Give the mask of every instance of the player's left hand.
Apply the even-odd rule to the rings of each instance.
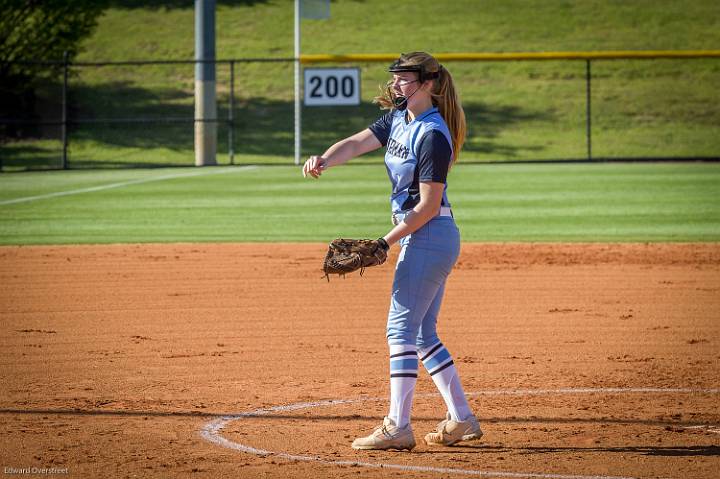
[[[388,244],[382,237],[376,240],[362,239],[358,240],[354,239],[346,239],[338,238],[331,242],[327,253],[323,263],[323,270],[329,282],[329,274],[344,275],[355,271],[359,269],[361,276],[366,267],[381,265],[386,261],[389,248]]]

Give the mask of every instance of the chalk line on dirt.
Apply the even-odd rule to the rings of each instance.
[[[357,398],[355,399],[340,399],[282,405],[222,417],[206,423],[200,431],[201,437],[210,442],[226,448],[260,456],[271,456],[293,461],[316,462],[332,465],[362,467],[378,469],[392,469],[404,471],[445,473],[493,478],[572,479],[638,479],[631,477],[623,476],[556,474],[550,473],[523,473],[503,471],[485,471],[481,470],[408,465],[400,464],[328,459],[320,456],[299,455],[260,449],[232,441],[222,436],[222,429],[231,422],[247,417],[270,415],[275,412],[290,411],[372,401],[386,401],[388,398]],[[683,388],[563,388],[559,389],[488,390],[467,393],[468,396],[518,395],[585,394],[650,394],[654,393],[711,394],[720,394],[720,388],[699,389]],[[415,395],[420,398],[437,396],[436,392]],[[719,426],[707,426],[714,428]]]

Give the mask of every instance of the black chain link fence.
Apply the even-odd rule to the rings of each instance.
[[[462,162],[648,160],[718,159],[720,155],[720,58],[691,58],[687,59],[649,59],[453,62],[447,62],[460,92],[468,122],[468,136]],[[0,165],[3,171],[35,169],[190,166],[194,164],[194,72],[195,60],[86,63],[63,63],[61,73],[35,90],[32,111],[24,111],[22,117],[0,118]],[[294,149],[293,58],[283,59],[244,59],[216,61],[217,83],[218,164],[293,164]],[[303,155],[319,154],[337,140],[364,128],[380,114],[372,99],[387,79],[386,64],[361,63],[362,97],[361,106],[303,107]],[[382,161],[379,152],[362,161]]]

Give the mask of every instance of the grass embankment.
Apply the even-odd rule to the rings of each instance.
[[[683,3],[671,0],[624,2],[608,2],[604,0],[527,2],[523,0],[479,3],[475,0],[394,2],[345,0],[333,2],[330,20],[303,20],[303,53],[376,53],[426,50],[431,52],[502,51],[567,51],[669,49],[717,49],[720,44],[720,5],[710,0]],[[607,158],[717,156],[720,150],[719,109],[720,60],[599,61],[593,63],[592,114],[594,156]],[[585,62],[579,61],[495,63],[453,63],[446,65],[454,74],[467,112],[469,129],[465,161],[584,158],[586,154],[585,125]],[[73,118],[193,118],[193,65],[158,65],[137,67],[74,68],[70,94]],[[238,163],[288,163],[293,151],[292,64],[237,64],[235,148]],[[117,2],[105,12],[94,35],[86,41],[79,61],[194,58],[193,3],[179,9],[178,2],[159,2],[160,8],[136,7],[139,2]],[[71,130],[70,164],[74,167],[193,165],[193,125],[156,123],[136,125],[113,124],[75,125]],[[220,1],[217,8],[217,58],[287,58],[293,56],[292,7],[291,2],[250,2],[246,4]],[[386,77],[385,65],[366,64],[362,66],[362,107],[304,108],[303,153],[321,153],[332,141],[365,127],[379,112],[369,103]],[[5,167],[58,165],[61,151],[59,142],[45,140],[5,144],[0,150]],[[227,66],[218,66],[219,118],[227,118],[229,74]],[[41,95],[53,97],[56,104],[43,106],[50,117],[59,118],[57,86],[50,86]],[[227,127],[219,126],[219,162],[228,163]]]

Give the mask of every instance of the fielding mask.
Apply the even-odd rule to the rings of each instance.
[[[397,110],[402,111],[406,109],[408,100],[417,92],[426,80],[434,79],[439,77],[439,72],[426,72],[424,66],[421,64],[408,64],[408,60],[405,56],[405,54],[401,54],[401,56],[389,66],[388,72],[392,73],[409,72],[414,72],[418,74],[418,81],[420,84],[410,96],[398,95],[393,100],[393,104]]]

